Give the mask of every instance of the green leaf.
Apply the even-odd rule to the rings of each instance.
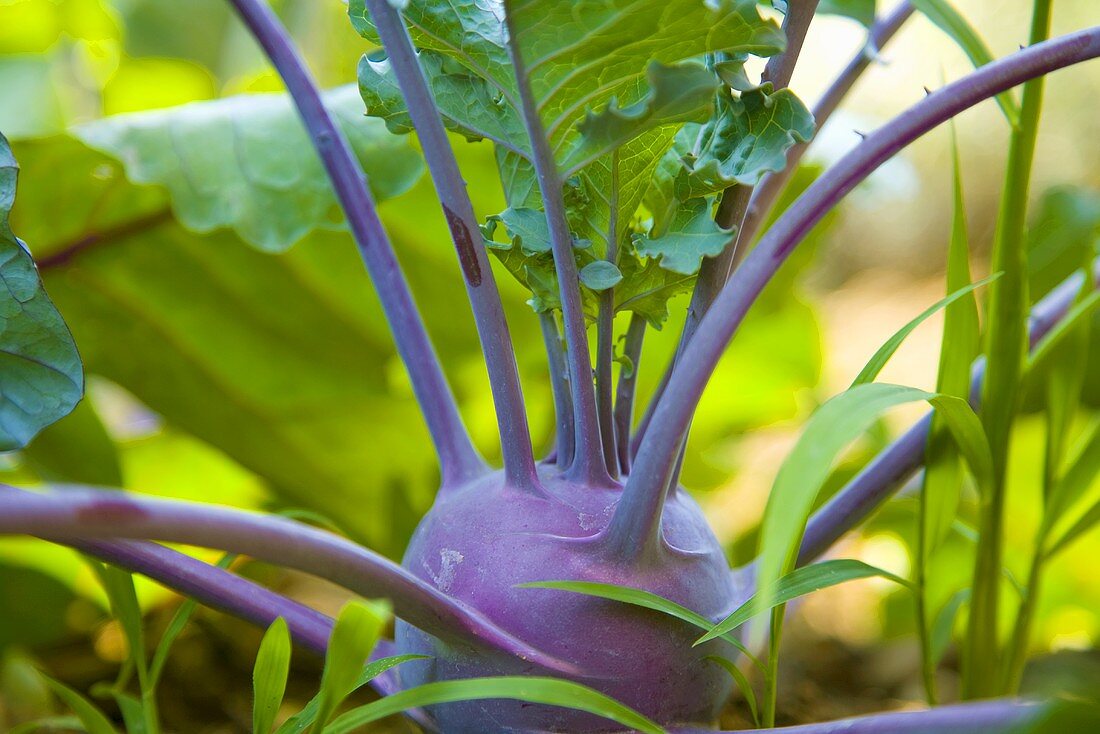
[[[112,566],[90,561],[95,572],[109,599],[112,614],[117,620],[123,632],[127,644],[128,658],[138,675],[144,690],[147,686],[149,680],[143,629],[143,620],[133,581],[133,576],[128,572]]]
[[[663,613],[706,631],[713,629],[713,622],[700,614],[666,598],[644,590],[619,585],[596,582],[574,581],[541,581],[519,584],[516,588],[536,588],[560,590],[617,601]],[[735,647],[759,668],[759,662],[736,636],[721,634],[720,636]]]
[[[499,215],[489,218],[487,225],[490,229],[490,236],[496,221],[503,223],[508,234],[512,239],[513,245],[518,247],[526,254],[547,253],[551,250],[549,229],[545,213],[533,208],[520,207],[507,209]]]
[[[987,45],[970,23],[946,0],[911,0],[911,4],[952,39],[963,51],[975,67],[980,67],[992,61],[993,57]],[[1008,91],[998,94],[996,99],[1011,127],[1015,127],[1019,124],[1020,114],[1019,105],[1012,92]]]
[[[357,681],[367,659],[378,640],[386,621],[386,617],[373,607],[365,603],[353,601],[344,606],[338,617],[329,642],[321,684],[317,716],[312,730],[313,734],[320,734],[339,705],[356,687]]]
[[[713,72],[698,63],[690,62],[668,66],[655,61],[646,68],[649,91],[644,98],[627,107],[619,107],[614,97],[606,108],[599,112],[589,112],[579,126],[581,141],[569,151],[568,157],[561,163],[567,177],[648,130],[676,123],[705,121],[714,111],[714,95],[718,89],[718,81]]]
[[[760,726],[760,718],[755,691],[746,675],[734,662],[720,656],[709,656],[705,659],[710,660],[719,665],[730,674],[749,707],[752,718],[755,725]]]
[[[1027,369],[1028,373],[1033,373],[1047,365],[1051,358],[1059,354],[1059,346],[1064,344],[1075,336],[1082,333],[1081,326],[1087,326],[1089,320],[1100,304],[1100,291],[1093,290],[1082,298],[1078,299],[1066,313],[1044,337],[1038,342],[1029,355]],[[1075,358],[1084,366],[1086,354],[1080,353]]]
[[[253,734],[270,734],[277,713],[282,703],[288,678],[291,655],[291,643],[286,621],[280,616],[267,630],[262,640],[258,651],[253,673]]]
[[[937,665],[946,653],[950,643],[959,613],[962,607],[970,599],[970,589],[963,589],[954,593],[941,609],[932,625],[930,639],[930,649],[932,664]]]
[[[54,693],[78,718],[89,734],[117,734],[116,730],[108,718],[92,703],[85,697],[76,691],[53,679],[43,674],[43,679]]]
[[[616,286],[622,279],[624,274],[612,263],[605,260],[598,260],[582,268],[579,273],[579,277],[582,284],[595,291],[601,291]]]
[[[89,399],[85,397],[70,414],[42,431],[22,452],[36,472],[46,481],[78,483],[112,487],[123,486],[122,469],[116,445],[108,433]]]
[[[639,235],[634,238],[635,249],[642,256],[660,258],[659,263],[664,269],[685,275],[697,274],[704,257],[718,256],[730,241],[733,233],[719,226],[713,219],[710,202],[703,197],[684,203],[677,211],[665,232],[654,238]]]
[[[363,668],[352,692],[364,686],[371,680],[392,668],[409,661],[416,660],[429,659],[425,656],[419,655],[398,655],[379,659],[370,663]],[[304,708],[285,722],[276,730],[276,734],[302,734],[312,725],[316,718],[321,701],[320,693],[308,702]]]
[[[281,252],[317,228],[340,229],[344,221],[330,183],[289,98],[284,94],[243,95],[167,109],[110,117],[75,128],[75,136],[86,144],[122,161],[132,182],[165,186],[170,195],[173,211],[184,226],[200,233],[230,227],[246,242],[266,251]],[[327,92],[325,99],[370,175],[373,192],[380,198],[390,198],[407,190],[422,175],[423,163],[407,141],[386,134],[383,124],[361,120],[362,104],[354,86],[349,85]]]
[[[763,596],[758,592],[696,641],[696,646],[732,631],[759,614],[813,592],[852,580],[875,577],[885,578],[908,588],[910,583],[892,573],[854,559],[835,559],[812,564],[797,569],[779,578],[772,588],[771,594]]]
[[[836,15],[850,18],[868,27],[872,25],[875,19],[876,7],[876,0],[821,0],[817,8],[817,13]]]
[[[975,283],[969,284],[954,291],[928,308],[904,326],[887,340],[871,358],[854,380],[851,387],[872,382],[877,378],[878,374],[912,331],[929,317],[982,286],[996,279],[1001,274],[997,273]]]
[[[1060,475],[1047,500],[1044,521],[1053,525],[1063,518],[1085,495],[1100,474],[1100,419],[1094,419],[1076,445],[1064,471]],[[1048,555],[1055,555],[1091,528],[1100,518],[1097,508],[1093,508],[1082,515],[1069,529],[1064,531],[1059,539],[1051,543]]]
[[[642,262],[632,254],[627,253],[619,262],[624,276],[623,282],[615,289],[616,311],[629,311],[642,316],[654,328],[660,330],[669,316],[668,301],[675,296],[690,292],[695,280],[694,276],[675,273],[662,267],[657,259],[649,258]]]
[[[676,197],[682,201],[719,192],[735,184],[755,186],[765,173],[779,171],[786,167],[786,152],[797,143],[808,141],[813,135],[815,126],[812,114],[789,89],[772,90],[766,87],[735,96],[727,92],[719,94],[717,115],[704,125],[686,125],[677,136],[676,144],[669,156],[678,156],[681,164],[674,181]]]
[[[15,200],[18,168],[7,139],[0,135],[0,281],[3,286],[0,290],[0,451],[17,449],[26,445],[43,429],[71,412],[82,396],[84,387],[83,369],[72,336],[44,289],[34,262],[22,241],[17,238],[10,226],[9,216]]]
[[[635,711],[592,689],[573,682],[549,678],[532,677],[500,677],[434,682],[398,692],[375,702],[346,713],[337,718],[327,730],[331,734],[348,734],[370,723],[410,708],[459,701],[494,699],[512,699],[525,702],[557,706],[588,712],[609,719],[633,730],[650,734],[663,734],[664,729]]]
[[[792,568],[809,513],[837,458],[846,446],[866,431],[886,410],[899,405],[920,400],[929,401],[944,418],[980,485],[986,487],[992,472],[992,462],[977,418],[965,402],[957,398],[929,393],[914,388],[878,383],[870,383],[853,388],[832,398],[821,406],[808,421],[800,438],[781,466],[768,499],[761,531],[762,544],[759,563],[757,603],[763,604],[774,595],[773,587]]]

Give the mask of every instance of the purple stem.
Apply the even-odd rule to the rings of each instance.
[[[1042,710],[1039,705],[1009,700],[997,700],[983,702],[939,707],[922,711],[904,711],[879,714],[816,724],[764,729],[741,730],[736,734],[930,734],[973,734],[980,732],[987,734],[1006,734],[1019,731],[1021,726],[1036,717]],[[733,734],[733,732],[717,732],[707,729],[675,729],[672,734]]]
[[[669,476],[677,459],[679,445],[709,378],[738,326],[768,281],[811,228],[853,188],[886,160],[924,133],[970,107],[1027,80],[1100,55],[1100,26],[1034,45],[981,68],[925,98],[872,134],[814,183],[769,230],[730,279],[705,316],[695,337],[688,343],[655,410],[651,424],[640,447],[633,472],[609,527],[609,541],[625,557],[637,556],[660,543],[660,519]]]
[[[644,317],[634,313],[631,319],[625,339],[624,354],[632,366],[632,370],[628,373],[621,370],[617,386],[614,408],[614,418],[616,429],[618,460],[622,474],[629,474],[631,454],[631,431],[633,420],[637,381],[640,365],[640,360],[647,323]]]
[[[556,428],[554,460],[559,468],[566,469],[572,463],[575,449],[575,427],[572,402],[570,396],[568,368],[560,334],[552,312],[548,311],[539,314],[540,324],[547,356],[555,411]]]
[[[908,0],[904,0],[888,15],[875,21],[869,31],[867,44],[857,53],[820,98],[812,111],[818,132],[836,110],[863,73],[877,57],[877,52],[887,44],[913,14],[915,10]],[[743,252],[755,238],[768,213],[778,197],[797,169],[798,165],[812,141],[795,144],[787,153],[787,165],[782,171],[765,175],[752,193],[738,237],[736,251]]]
[[[400,13],[389,0],[365,0],[399,85],[427,162],[458,256],[481,343],[497,414],[506,478],[513,487],[534,492],[541,492],[532,451],[530,434],[513,346],[496,283],[481,238],[477,218],[435,102]]]
[[[928,413],[866,466],[820,509],[810,518],[800,549],[798,561],[801,566],[817,559],[848,531],[857,526],[901,486],[924,463],[925,445],[932,414]],[[1050,331],[1072,305],[1081,287],[1082,277],[1079,271],[1058,286],[1036,304],[1030,316],[1029,339],[1032,347]],[[984,371],[984,360],[978,359],[975,364],[971,387],[972,401],[976,400]],[[1100,265],[1096,265],[1095,277],[1100,283]]]
[[[375,287],[439,457],[444,487],[463,483],[485,473],[487,468],[471,442],[392,247],[380,220],[363,171],[342,132],[324,106],[317,86],[280,21],[264,0],[229,0],[263,49],[282,78],[328,174],[348,221],[352,233]]]
[[[532,158],[547,219],[555,268],[558,277],[575,425],[576,448],[573,463],[567,473],[571,479],[595,487],[613,485],[604,462],[601,434],[597,414],[592,365],[582,304],[579,278],[573,252],[573,243],[564,206],[560,173],[550,148],[530,83],[511,12],[511,3],[505,2],[505,20],[509,35],[508,50],[516,78],[524,123],[531,144]]]
[[[488,648],[521,657],[535,665],[561,672],[574,673],[572,666],[535,649],[494,624],[480,612],[454,600],[391,561],[334,534],[292,520],[215,505],[151,498],[72,485],[49,493],[0,493],[0,533],[45,536],[56,541],[96,538],[132,538],[184,543],[244,554],[288,568],[292,568],[324,578],[365,597],[388,598],[394,604],[395,615],[451,644]]]

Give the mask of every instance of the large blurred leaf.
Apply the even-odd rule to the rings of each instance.
[[[0,135],[0,293],[0,451],[20,448],[25,445],[42,429],[68,414],[83,395],[83,370],[71,334],[44,290],[35,265],[24,243],[16,237],[10,226],[9,215],[15,200],[18,167],[6,138]]]
[[[123,486],[123,476],[116,446],[100,419],[90,401],[86,398],[67,416],[43,431],[22,452],[32,467],[46,481],[79,483],[116,487]]]
[[[268,481],[286,502],[307,506],[339,519],[344,528],[387,553],[399,553],[436,480],[434,458],[410,392],[400,372],[384,319],[373,303],[372,287],[348,235],[317,228],[294,249],[278,257],[261,253],[225,230],[198,237],[174,221],[163,189],[129,184],[118,163],[70,138],[56,137],[22,144],[28,188],[17,213],[21,227],[37,233],[36,248],[52,291],[69,317],[90,370],[117,383],[172,423],[213,445]],[[450,369],[461,375],[477,356],[476,338],[470,325],[455,313],[453,304],[464,299],[442,224],[424,216],[421,198],[382,208],[399,251],[408,254],[410,278]],[[475,382],[472,394],[483,394]]]
[[[230,226],[243,240],[265,250],[283,251],[317,227],[338,228],[344,221],[327,176],[288,97],[282,94],[240,95],[212,102],[197,102],[169,109],[110,117],[76,128],[74,134],[88,145],[122,160],[131,182],[164,185],[170,193],[172,209],[181,224],[194,231],[207,232]],[[353,85],[326,92],[326,104],[340,122],[369,175],[372,190],[378,198],[390,198],[407,190],[423,172],[420,160],[407,141],[385,134],[380,123],[361,119],[361,104]]]

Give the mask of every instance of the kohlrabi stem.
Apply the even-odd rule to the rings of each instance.
[[[593,486],[607,486],[613,482],[604,464],[601,435],[597,414],[592,364],[586,331],[578,273],[573,252],[573,242],[566,216],[561,177],[547,138],[527,72],[511,11],[512,3],[505,1],[505,18],[509,37],[508,50],[516,78],[524,124],[531,144],[532,158],[549,228],[553,257],[559,286],[575,425],[575,457],[568,473],[572,479]]]
[[[1006,734],[1020,731],[1024,725],[1040,716],[1043,710],[1043,705],[1010,700],[1003,700],[938,707],[930,710],[892,712],[823,723],[785,727],[781,729],[743,729],[735,732],[693,728],[671,730],[671,734],[773,734],[777,731],[787,734],[898,734],[927,734],[931,732]]]
[[[614,344],[615,290],[613,286],[600,292],[597,321],[596,390],[597,410],[605,465],[610,476],[616,480],[620,476],[614,415],[613,378]],[[605,260],[613,265],[618,265],[618,211],[619,193],[618,150],[611,153],[611,171],[610,210],[606,256]]]
[[[637,557],[660,542],[660,517],[669,478],[684,434],[708,380],[733,335],[766,284],[810,229],[850,191],[885,161],[921,135],[969,107],[1025,81],[1060,68],[1100,56],[1100,27],[1069,34],[1025,49],[987,65],[929,95],[872,134],[809,187],[761,239],[715,300],[672,374],[638,452],[633,471],[608,529],[609,538],[622,554]]]
[[[263,49],[283,80],[331,181],[363,260],[372,279],[439,457],[444,487],[463,483],[486,472],[487,468],[471,442],[407,284],[381,222],[366,182],[366,177],[343,133],[323,104],[319,90],[283,25],[264,0],[229,0]]]
[[[630,368],[624,366],[620,371],[616,392],[614,410],[614,417],[618,459],[621,473],[626,474],[630,473],[631,457],[631,434],[634,412],[638,374],[640,367],[640,359],[647,323],[644,317],[633,313],[624,341],[624,356]]]
[[[820,98],[812,111],[815,122],[815,134],[819,132],[865,71],[877,57],[878,53],[893,37],[916,10],[907,0],[903,0],[890,14],[877,20],[870,28],[866,45],[857,53]],[[775,202],[793,175],[812,141],[796,143],[787,153],[787,164],[782,171],[766,174],[753,190],[737,239],[734,257],[734,267],[755,238]]]
[[[539,314],[540,325],[547,355],[556,420],[555,459],[557,466],[564,470],[572,464],[575,448],[575,429],[572,400],[570,396],[569,371],[561,336],[552,311],[545,311]]]
[[[458,257],[482,347],[496,410],[506,478],[510,486],[536,492],[541,491],[533,457],[530,434],[513,346],[496,283],[481,238],[477,218],[440,115],[399,10],[388,0],[365,0],[399,86],[429,168]]]
[[[990,285],[986,340],[987,372],[982,395],[982,421],[992,454],[994,475],[991,489],[980,497],[979,533],[963,661],[962,697],[977,698],[995,695],[1001,691],[998,629],[1004,536],[1005,484],[1011,431],[1017,410],[1027,348],[1027,287],[1026,218],[1032,166],[1035,152],[1044,85],[1040,76],[1024,84],[1019,125],[1011,134],[1005,182],[999,210],[990,267],[1003,275]],[[1049,37],[1051,0],[1035,0],[1029,41],[1033,46]]]
[[[478,611],[452,599],[393,562],[335,534],[288,519],[220,506],[151,498],[119,492],[78,487],[67,487],[46,493],[0,493],[0,534],[34,535],[62,542],[100,538],[125,538],[184,543],[239,553],[322,577],[366,597],[391,599],[395,614],[412,625],[453,644],[491,649],[514,655],[541,667],[568,673],[574,672],[571,665],[533,648],[496,625]]]
[[[236,575],[155,543],[119,540],[71,540],[63,543],[108,563],[148,577],[205,605],[265,628],[279,617],[283,617],[295,642],[319,655],[324,655],[333,624],[332,619],[310,608]]]
[[[725,248],[717,257],[704,259],[692,297],[683,333],[680,351],[696,332],[699,322],[729,277],[740,237],[738,233],[754,187],[736,183],[725,190],[715,218],[720,226],[736,230]],[[761,84],[770,84],[776,89],[788,87],[819,0],[789,0],[783,22],[783,28],[787,41],[785,51],[770,58],[761,77]]]
[[[932,420],[929,413],[879,454],[810,518],[799,552],[798,565],[804,565],[817,559],[847,532],[858,526],[914,473],[923,464],[927,434]],[[1081,288],[1083,280],[1082,272],[1078,271],[1065,280],[1036,304],[1031,313],[1029,328],[1029,342],[1033,346],[1052,329],[1070,308]],[[972,394],[978,395],[978,381],[982,378],[984,360],[979,358],[973,371]],[[1094,278],[1100,284],[1100,263],[1094,270]]]

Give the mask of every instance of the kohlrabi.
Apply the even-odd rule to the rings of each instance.
[[[350,0],[352,22],[380,50],[363,57],[358,79],[368,115],[382,118],[394,134],[415,132],[431,174],[473,310],[496,410],[504,466],[490,467],[473,447],[354,154],[277,18],[262,0],[231,0],[285,82],[326,170],[379,297],[439,458],[441,485],[434,506],[419,523],[400,566],[338,535],[279,517],[85,488],[29,493],[9,488],[0,493],[0,531],[46,537],[160,580],[204,602],[265,625],[282,616],[295,639],[316,651],[325,647],[332,621],[242,579],[143,540],[171,541],[225,549],[325,577],[363,596],[389,598],[397,618],[395,652],[425,656],[397,667],[396,687],[424,692],[428,724],[448,734],[622,731],[598,706],[576,711],[544,691],[462,699],[438,684],[506,676],[565,679],[610,696],[663,727],[712,727],[740,676],[731,661],[751,659],[766,675],[765,724],[775,716],[774,648],[765,663],[754,659],[762,635],[741,633],[736,624],[770,610],[773,643],[778,638],[783,600],[867,572],[867,567],[823,566],[817,575],[797,575],[921,467],[929,418],[889,447],[806,524],[820,474],[836,457],[806,444],[783,480],[808,511],[769,507],[776,530],[756,564],[732,571],[700,508],[678,482],[686,437],[708,378],[757,296],[811,228],[864,178],[910,142],[959,113],[1044,74],[1100,55],[1100,28],[1036,42],[932,93],[874,132],[819,178],[767,230],[761,225],[810,138],[872,58],[914,11],[907,2],[870,29],[871,39],[812,113],[786,87],[818,2],[789,0],[763,13],[756,0],[654,0],[594,3]],[[527,286],[544,335],[557,417],[556,447],[546,460],[534,456],[513,348],[493,271],[506,271]],[[989,448],[965,400],[864,384],[847,395],[866,421],[902,400],[928,399],[947,423],[970,470],[982,477]],[[634,421],[634,388],[645,330],[668,324],[668,300],[692,292],[679,350],[643,420]],[[508,209],[475,213],[451,147],[453,134],[494,145]],[[993,731],[1031,715],[1013,703],[930,711],[927,726]],[[1055,329],[1093,272],[1057,289],[1036,307],[1030,327],[1033,342]],[[987,286],[1004,299],[1003,283],[1019,276],[1008,268]],[[624,347],[616,357],[616,313],[622,316]],[[752,81],[757,58],[768,58],[760,81]],[[18,258],[25,257],[13,235],[4,245]],[[334,720],[332,731],[350,730],[352,719]],[[945,300],[942,307],[972,293],[974,285]]]

